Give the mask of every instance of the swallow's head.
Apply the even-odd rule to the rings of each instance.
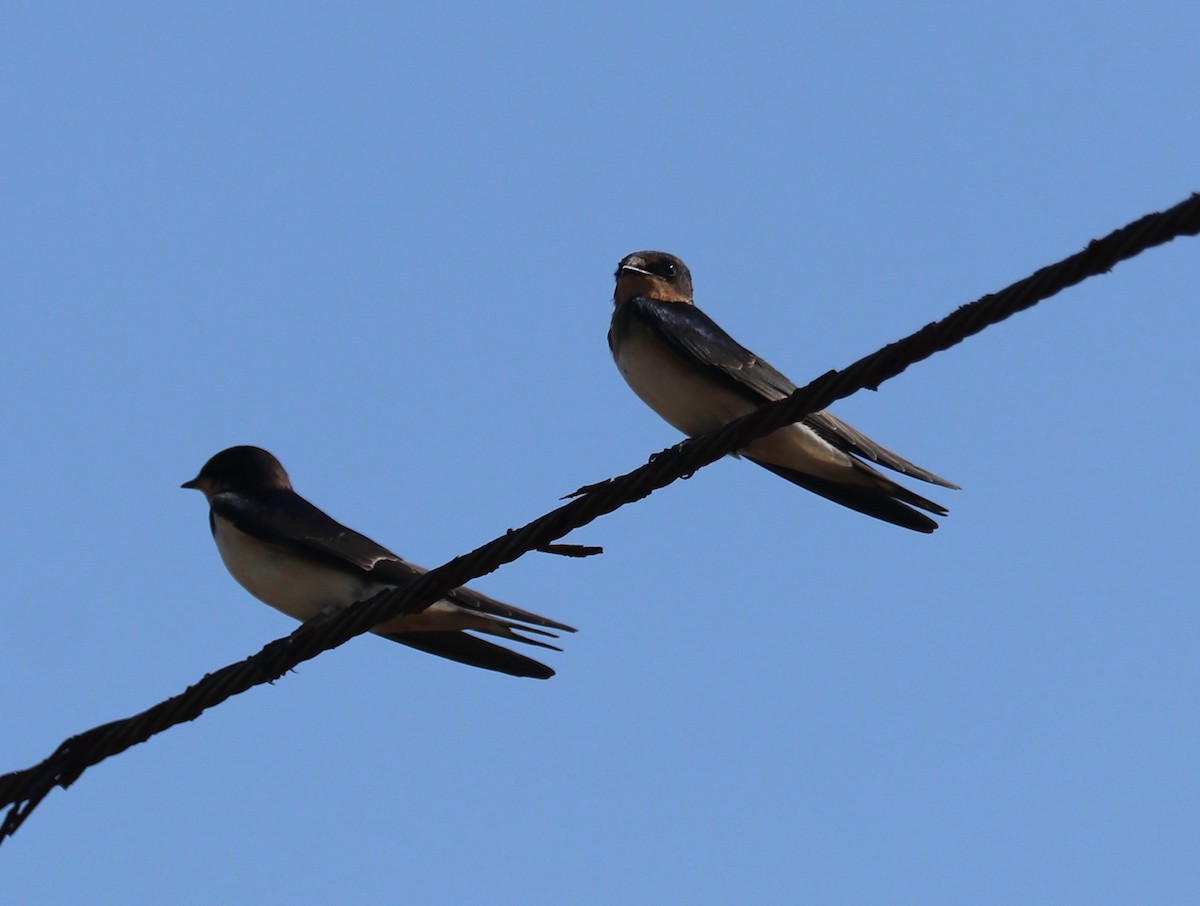
[[[614,306],[619,307],[631,298],[641,296],[665,302],[693,304],[693,293],[690,272],[679,258],[668,253],[657,251],[640,251],[628,255],[619,262],[615,276]]]
[[[214,495],[225,491],[244,492],[256,492],[291,488],[289,476],[276,458],[265,450],[252,446],[236,446],[221,451],[208,460],[195,478],[181,485],[182,488],[201,490],[209,500]]]

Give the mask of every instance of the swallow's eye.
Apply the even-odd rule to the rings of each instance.
[[[663,276],[670,278],[677,276],[678,270],[675,264],[670,262],[664,262],[660,268]]]

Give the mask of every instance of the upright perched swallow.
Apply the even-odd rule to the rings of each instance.
[[[632,390],[667,422],[690,437],[706,433],[795,391],[797,385],[762,359],[740,345],[694,305],[691,275],[681,259],[660,251],[640,251],[626,256],[617,266],[613,314],[607,340],[618,368]],[[926,533],[936,530],[938,524],[912,507],[944,517],[947,509],[906,489],[856,457],[861,457],[907,475],[951,489],[957,486],[891,452],[823,410],[755,441],[739,452],[753,462],[802,487],[845,506],[894,524]]]
[[[294,492],[288,475],[274,455],[254,446],[234,446],[213,456],[184,488],[201,490],[210,504],[210,526],[222,560],[233,577],[255,597],[302,622],[322,613],[331,613],[368,598],[385,589],[401,585],[426,572],[338,522]],[[521,635],[516,630],[552,638],[557,635],[522,623],[572,633],[574,628],[517,608],[464,587],[456,589],[420,613],[402,615],[375,627],[372,632],[414,648],[473,666],[513,675],[547,679],[555,672],[539,662],[464,632],[470,630],[555,650],[555,646]]]

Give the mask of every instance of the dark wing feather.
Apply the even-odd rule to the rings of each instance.
[[[623,305],[618,315],[637,319],[650,330],[653,335],[679,355],[706,370],[709,374],[756,403],[769,402],[789,394],[797,388],[786,376],[738,343],[710,318],[693,305],[663,302],[642,297],[636,297]]]
[[[874,441],[826,411],[819,411],[806,417],[803,422],[830,444],[845,452],[854,454],[911,477],[952,489],[960,489],[958,485],[914,464]]]
[[[709,317],[693,305],[661,302],[638,296],[622,307],[631,309],[628,316],[638,318],[657,338],[678,354],[700,366],[753,401],[763,403],[780,399],[797,390],[796,385],[771,365],[735,341]],[[826,411],[818,411],[801,420],[828,443],[841,451],[859,456],[903,474],[952,489],[958,489],[957,485],[914,464],[876,442]]]
[[[475,667],[491,670],[515,676],[547,679],[553,676],[555,671],[543,664],[530,658],[463,632],[390,633],[384,637],[419,650]]]
[[[396,556],[370,539],[342,525],[300,496],[289,490],[272,490],[253,502],[235,491],[216,494],[211,501],[212,512],[228,521],[241,531],[256,538],[324,561],[332,565],[354,571],[370,572],[380,561],[399,561]]]
[[[461,587],[450,591],[444,599],[465,609],[566,632],[577,632],[575,628],[500,601],[466,587]],[[380,561],[371,572],[371,577],[384,582],[399,584],[426,573],[426,569],[404,561],[399,558],[388,561]]]
[[[939,515],[946,515],[947,511],[941,506],[918,495],[899,485],[862,463],[857,464],[872,473],[881,483],[875,487],[831,481],[771,463],[747,457],[751,462],[805,489],[846,507],[892,524],[930,534],[939,526],[936,522],[905,504],[909,504]]]
[[[226,519],[241,531],[256,538],[318,559],[340,568],[369,575],[371,579],[383,583],[400,585],[428,571],[406,561],[370,539],[341,524],[294,492],[280,490],[271,492],[258,503],[232,492],[215,495],[211,502],[212,512]],[[464,587],[449,592],[445,599],[466,609],[566,632],[576,632],[574,628],[513,606]]]
[[[447,594],[446,599],[465,609],[475,610],[487,614],[534,625],[572,633],[577,631],[574,627],[549,619],[482,594],[466,587],[460,587]]]

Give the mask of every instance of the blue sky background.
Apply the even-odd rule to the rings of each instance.
[[[679,437],[625,388],[605,348],[614,263],[633,249],[667,248],[691,265],[700,306],[799,383],[839,366],[1198,188],[1200,20],[1192,3],[1088,4],[607,4],[603,9],[544,4],[10,4],[0,36],[0,276],[4,615],[0,635],[0,772],[35,764],[68,735],[145,708],[295,627],[241,590],[219,565],[200,496],[177,489],[215,451],[235,443],[261,444],[281,457],[301,494],[419,564],[436,565],[552,508],[564,492],[634,467]],[[1147,254],[835,408],[856,427],[965,488],[930,493],[953,512],[929,538],[839,508],[743,463],[727,460],[571,536],[607,552],[584,562],[534,554],[476,583],[479,589],[578,626],[545,684],[470,670],[368,636],[101,765],[49,798],[0,853],[4,897],[14,903],[414,902],[431,903],[1065,903],[1192,902],[1200,882],[1200,639],[1196,393],[1200,245],[1186,240]]]

